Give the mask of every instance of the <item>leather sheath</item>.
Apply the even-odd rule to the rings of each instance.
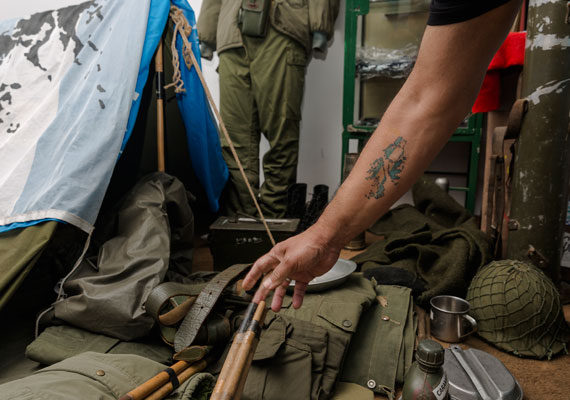
[[[200,328],[210,313],[225,288],[245,270],[251,266],[251,264],[236,264],[218,273],[215,278],[210,281],[200,293],[192,306],[186,315],[175,335],[174,346],[176,352],[179,352],[192,344],[196,337]]]

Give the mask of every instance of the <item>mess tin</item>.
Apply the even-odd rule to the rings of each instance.
[[[470,303],[460,297],[443,295],[434,297],[430,301],[431,305],[430,316],[430,332],[432,336],[445,342],[454,343],[462,341],[471,334],[477,331],[477,323],[474,318],[468,315],[470,308]]]

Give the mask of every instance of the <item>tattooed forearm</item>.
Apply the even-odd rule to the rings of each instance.
[[[383,150],[384,155],[371,163],[366,180],[372,180],[371,190],[366,194],[366,198],[373,198],[378,199],[384,196],[385,188],[385,184],[388,179],[396,185],[404,168],[404,164],[406,160],[405,152],[404,152],[407,141],[400,136],[396,140]]]

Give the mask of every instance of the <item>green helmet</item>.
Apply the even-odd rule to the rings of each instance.
[[[479,270],[472,281],[467,294],[467,299],[471,305],[470,313],[478,322],[478,334],[501,349],[518,355],[539,358],[550,357],[562,351],[567,353],[566,344],[570,338],[570,330],[564,317],[558,291],[550,279],[541,271],[533,265],[521,261],[509,260],[498,260],[490,263]]]

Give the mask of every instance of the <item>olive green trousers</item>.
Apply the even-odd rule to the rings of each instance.
[[[219,72],[220,82],[220,112],[236,151],[263,212],[265,217],[283,217],[286,209],[288,187],[296,181],[299,141],[299,131],[307,56],[302,46],[287,36],[270,27],[265,38],[243,37],[244,46],[224,51],[220,54]],[[228,215],[235,215],[240,212],[251,215],[257,214],[255,206],[225,138],[222,135],[221,140],[224,158],[228,166],[230,175],[224,212]],[[270,148],[263,158],[264,183],[259,188],[259,146],[262,133],[268,141]]]

